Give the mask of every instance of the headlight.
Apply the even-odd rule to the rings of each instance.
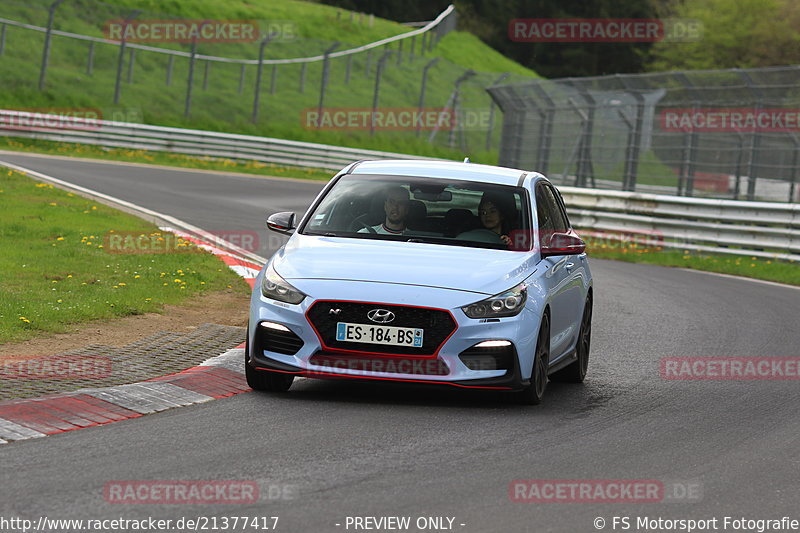
[[[520,313],[524,307],[527,296],[527,287],[523,283],[510,290],[461,308],[469,318],[494,318],[515,316]]]
[[[307,296],[295,288],[282,278],[274,269],[271,262],[266,271],[262,281],[261,288],[262,293],[265,297],[292,304],[299,304]]]

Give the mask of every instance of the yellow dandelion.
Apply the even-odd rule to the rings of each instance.
[[[58,241],[62,241],[65,239],[62,237],[57,237],[56,241],[57,240]]]
[[[137,274],[137,275],[134,276],[134,279],[137,279],[141,277],[141,276]]]

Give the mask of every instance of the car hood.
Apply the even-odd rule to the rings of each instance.
[[[296,234],[273,258],[273,267],[281,275],[302,291],[302,284],[296,281],[306,279],[356,281],[401,284],[443,288],[492,295],[505,291],[526,279],[534,270],[534,257],[529,253],[455,246],[366,239],[314,236]]]

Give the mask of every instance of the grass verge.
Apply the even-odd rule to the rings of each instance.
[[[772,260],[747,256],[693,252],[685,250],[665,249],[632,244],[624,245],[615,246],[609,245],[593,245],[586,248],[591,258],[651,264],[727,274],[800,286],[800,265],[791,261]]]
[[[224,290],[250,292],[247,284],[212,255],[175,240],[174,252],[109,254],[106,237],[116,233],[169,239],[174,236],[163,235],[156,226],[93,201],[33,180],[20,173],[2,169],[0,173],[0,319],[0,342],[22,341],[44,333],[66,332],[70,325],[96,320],[161,311],[164,304],[179,304],[195,295]]]

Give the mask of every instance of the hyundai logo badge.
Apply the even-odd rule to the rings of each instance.
[[[383,309],[373,309],[367,313],[367,317],[372,321],[377,323],[384,324],[392,322],[395,318],[395,314],[389,310]]]

